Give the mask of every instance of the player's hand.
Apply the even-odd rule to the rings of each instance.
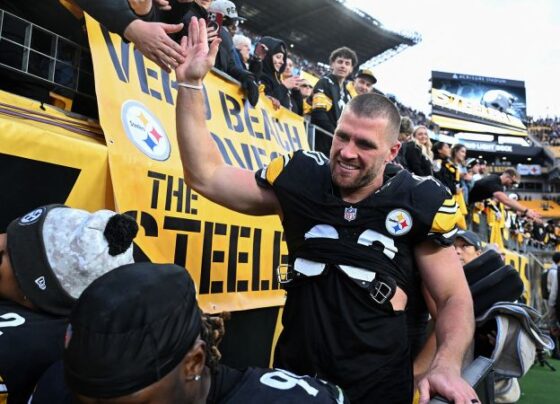
[[[190,22],[188,29],[188,36],[181,39],[181,48],[185,56],[185,60],[180,65],[176,67],[176,74],[178,82],[185,82],[193,84],[199,84],[214,65],[219,46],[221,39],[216,37],[209,46],[205,20],[193,17]]]
[[[147,22],[137,19],[130,23],[124,31],[125,38],[134,43],[135,47],[146,57],[154,62],[165,71],[170,72],[172,68],[176,68],[179,64],[184,62],[185,56],[181,46],[171,39],[168,34],[179,32],[183,28],[183,24],[169,24],[154,22]]]
[[[432,396],[438,394],[450,401],[456,404],[463,404],[480,403],[475,391],[465,380],[460,377],[459,372],[453,369],[440,367],[430,369],[422,379],[418,382],[418,389],[420,393],[420,397],[419,404],[427,404]]]

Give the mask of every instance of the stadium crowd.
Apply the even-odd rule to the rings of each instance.
[[[225,0],[75,0],[85,10],[166,71],[175,70],[178,79],[177,130],[186,182],[202,195],[233,210],[253,215],[276,214],[283,219],[293,272],[283,281],[288,297],[274,366],[285,370],[251,368],[241,372],[219,364],[218,342],[223,334],[223,320],[203,315],[198,307],[194,285],[188,273],[177,266],[133,263],[132,242],[139,228],[132,219],[112,212],[91,213],[60,206],[41,207],[14,221],[0,238],[0,302],[26,321],[26,328],[11,328],[4,338],[28,338],[32,353],[13,352],[10,360],[0,360],[0,372],[11,402],[55,402],[84,402],[191,402],[295,402],[370,403],[374,397],[384,397],[385,402],[411,402],[416,387],[422,404],[435,392],[459,403],[479,403],[476,392],[459,377],[463,357],[474,337],[487,338],[475,329],[475,318],[493,307],[497,300],[485,301],[478,282],[468,271],[480,271],[483,243],[522,250],[528,246],[557,249],[560,244],[560,224],[550,221],[543,223],[538,212],[525,207],[507,191],[521,180],[516,170],[508,169],[501,174],[488,174],[485,160],[469,158],[465,144],[432,143],[428,133],[438,128],[422,113],[402,105],[393,97],[383,97],[375,87],[378,79],[371,69],[360,69],[356,53],[347,46],[332,50],[327,69],[291,53],[282,38],[260,37],[238,28],[244,20],[231,1]],[[315,148],[331,158],[312,152],[299,152],[273,160],[268,167],[253,173],[226,166],[214,149],[203,114],[202,80],[213,65],[239,81],[248,102],[255,106],[260,97],[267,97],[275,108],[288,108],[334,136],[318,136]],[[524,287],[517,273],[494,256],[492,270],[501,270],[510,281],[499,300],[513,303],[519,299]],[[395,241],[369,229],[355,242],[352,234],[377,224],[371,211],[375,200],[388,199],[382,207]],[[329,195],[329,203],[344,214],[346,233],[325,202],[309,197],[307,189]],[[387,257],[397,262],[392,269],[369,276],[365,269],[372,262],[383,268]],[[37,346],[36,335],[42,334],[46,324],[56,324],[48,340]],[[420,229],[411,233],[388,222],[418,222]],[[552,127],[546,141],[557,140],[558,121],[538,124]],[[38,292],[45,280],[58,286],[47,296]],[[314,85],[300,75],[301,70],[320,75]],[[21,374],[20,355],[30,357],[27,369]],[[398,194],[405,213],[392,210],[397,202],[392,192]],[[356,171],[366,170],[365,180],[353,182]],[[67,283],[77,272],[84,275],[78,284]],[[414,267],[421,268],[418,277],[405,272]],[[432,337],[427,331],[428,312],[432,320]]]
[[[552,118],[530,119],[528,121],[528,127],[529,131],[541,144],[545,145],[556,146],[560,146],[560,118],[556,117]]]

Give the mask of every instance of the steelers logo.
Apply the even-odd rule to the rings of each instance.
[[[169,158],[171,149],[170,142],[164,128],[156,117],[144,105],[137,101],[133,100],[128,100],[123,105],[121,111],[121,122],[130,141],[144,154],[153,160],[164,161]]]
[[[387,216],[385,223],[386,228],[389,233],[394,236],[401,236],[407,234],[411,230],[413,222],[410,213],[405,210],[401,209],[395,209],[390,212]]]

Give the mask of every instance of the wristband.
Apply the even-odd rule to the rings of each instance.
[[[203,89],[203,85],[195,85],[183,82],[177,82],[177,86],[186,88],[191,89],[197,90],[201,90]]]

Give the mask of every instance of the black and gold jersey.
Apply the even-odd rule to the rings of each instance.
[[[350,101],[352,97],[347,86],[348,82],[344,82],[342,86],[339,85],[337,76],[330,74],[319,79],[314,88],[312,98],[312,122],[318,125],[329,132],[333,133],[340,115],[346,104]]]
[[[456,194],[457,188],[460,182],[460,171],[456,164],[448,159],[446,160],[436,159],[434,162],[433,173],[434,177],[438,179],[443,185],[447,187],[452,194]]]
[[[212,384],[207,403],[212,404],[219,404],[282,403],[306,403],[329,404],[347,404],[348,400],[340,388],[330,383],[311,376],[300,376],[284,370],[280,369],[248,368],[244,370],[239,370],[220,365],[212,376]]]
[[[290,264],[296,269],[298,260],[306,262],[307,276],[285,285],[287,296],[282,319],[284,328],[276,346],[274,365],[300,374],[313,374],[337,384],[346,392],[353,403],[372,403],[383,397],[385,402],[410,402],[412,398],[412,374],[405,313],[394,311],[388,302],[378,302],[356,282],[356,277],[368,280],[368,274],[389,276],[410,296],[418,296],[418,271],[413,257],[415,245],[429,239],[444,246],[450,245],[456,232],[455,221],[456,205],[452,196],[439,182],[430,177],[416,177],[405,170],[393,171],[393,175],[385,179],[382,187],[359,203],[351,204],[344,201],[332,183],[328,159],[323,154],[307,151],[299,151],[278,158],[256,173],[257,183],[273,189],[282,207],[285,236],[289,252]]]
[[[281,205],[284,217],[283,224],[291,262],[299,258],[330,264],[344,264],[386,273],[396,279],[398,285],[406,291],[410,276],[414,270],[413,247],[427,239],[431,239],[443,246],[451,245],[456,231],[455,222],[456,202],[442,185],[431,177],[419,177],[402,170],[386,181],[382,187],[373,194],[356,204],[350,204],[341,199],[336,188],[332,183],[328,159],[320,153],[305,151],[298,151],[292,154],[279,157],[257,173],[257,179],[261,185],[272,187]]]
[[[62,358],[65,331],[67,326],[67,319],[33,311],[9,301],[0,300],[0,375],[2,390],[0,394],[0,402],[15,403],[26,403],[32,393],[39,378],[51,364]],[[3,397],[8,401],[2,401]]]

